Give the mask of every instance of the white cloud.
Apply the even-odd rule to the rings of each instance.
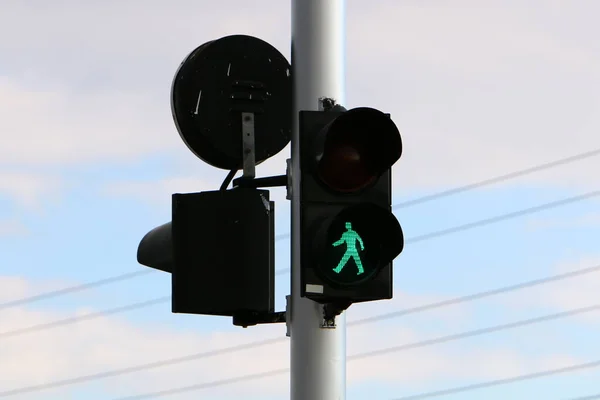
[[[188,176],[184,177],[168,178],[155,181],[121,182],[110,184],[103,188],[104,193],[111,196],[122,196],[135,198],[145,202],[158,203],[162,204],[171,202],[171,195],[174,193],[191,193],[212,190],[218,190],[220,183],[215,180],[209,181]]]
[[[61,190],[65,187],[65,183],[59,175],[53,174],[26,172],[21,172],[14,169],[8,170],[0,170],[0,196],[7,196],[22,205],[31,209],[40,210],[42,198],[45,203],[60,200]]]
[[[30,295],[34,292],[36,288],[30,282],[23,278],[14,276],[2,276],[0,279],[0,287],[2,287],[2,290],[0,290],[0,300],[4,302],[12,300],[16,300]]]
[[[488,2],[484,4],[476,1],[466,0],[451,4],[383,1],[367,5],[350,2],[350,26],[363,29],[353,29],[349,31],[352,52],[380,59],[387,56],[427,63],[436,67],[471,74],[487,74],[492,71],[507,70],[525,60],[529,61],[542,59],[554,66],[561,65],[596,74],[600,63],[600,57],[584,45],[591,43],[590,38],[584,43],[570,39],[559,27],[547,24],[553,19],[548,13],[552,6],[542,1],[533,6],[534,13],[527,4],[516,5],[505,2]],[[594,12],[598,7],[594,3],[582,12]],[[562,12],[576,10],[577,6],[566,7]],[[381,38],[394,39],[393,45]]]
[[[34,281],[17,276],[0,276],[0,304],[6,304],[11,302],[29,298],[29,297],[61,289],[74,283],[63,280],[38,280]],[[0,306],[0,311],[3,310]]]
[[[220,7],[190,0],[183,0],[170,6],[160,2],[120,1],[96,1],[81,3],[75,0],[63,0],[60,6],[49,7],[42,1],[34,0],[27,3],[11,1],[11,13],[0,16],[2,32],[20,32],[12,41],[3,34],[0,40],[0,45],[8,51],[27,54],[35,50],[46,52],[57,51],[77,65],[93,62],[99,59],[120,59],[124,62],[107,65],[110,72],[129,70],[132,60],[149,59],[158,61],[166,55],[169,63],[175,60],[174,69],[184,55],[198,45],[221,36],[236,34],[247,34],[261,36],[280,37],[279,42],[283,48],[289,47],[286,38],[278,34],[282,27],[289,26],[289,4],[276,1],[272,1],[259,8],[240,0],[230,0],[226,6]],[[73,57],[74,50],[78,52],[77,57]],[[40,31],[46,32],[43,36],[38,35]],[[144,77],[147,71],[139,71]],[[72,66],[65,65],[66,71]],[[47,60],[52,65],[54,60]]]
[[[29,231],[25,225],[20,221],[16,219],[6,219],[4,220],[0,220],[0,237],[7,237],[20,236],[25,235],[29,233]]]
[[[598,305],[597,295],[600,290],[600,272],[593,272],[539,286],[518,292],[508,297],[501,299],[502,303],[520,310],[539,307],[558,310],[559,312]],[[563,274],[600,265],[600,256],[591,256],[579,257],[575,261],[571,261],[558,263],[548,275]],[[595,324],[600,323],[600,311],[593,311],[570,317],[574,320]]]
[[[170,120],[170,110],[157,108],[155,102],[139,93],[128,93],[117,90],[109,92],[73,93],[66,87],[55,87],[51,89],[31,89],[5,78],[0,81],[0,138],[3,144],[0,148],[0,164],[42,166],[50,164],[66,164],[96,162],[135,161],[140,157],[166,150],[176,142],[174,135],[164,134],[174,129]]]

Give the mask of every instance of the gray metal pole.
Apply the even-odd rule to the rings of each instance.
[[[343,105],[345,100],[345,0],[292,0],[292,64],[294,91],[294,121],[291,145],[292,158],[291,257],[291,313],[290,317],[291,357],[291,400],[344,400],[346,381],[346,321],[344,312],[336,318],[336,328],[332,329],[321,328],[322,316],[322,306],[310,300],[300,297],[300,237],[299,178],[299,148],[298,111],[303,110],[319,110],[319,98],[330,97]]]

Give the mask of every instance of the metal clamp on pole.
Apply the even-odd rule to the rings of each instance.
[[[236,312],[233,316],[233,325],[238,326],[245,328],[249,326],[254,326],[259,324],[280,323],[286,322],[286,312],[280,312],[269,313],[247,312]]]
[[[321,323],[320,327],[324,329],[329,329],[336,328],[335,318],[348,308],[351,304],[350,300],[345,302],[333,302],[327,303],[323,305],[323,319]]]
[[[346,111],[348,110],[344,107],[338,104],[337,103],[335,99],[326,97],[323,97],[319,99],[319,111],[334,112],[341,112]]]
[[[255,168],[256,164],[255,159],[255,128],[254,121],[255,123],[254,113],[248,112],[241,112],[242,122],[242,136],[243,152],[242,156],[243,160],[243,178],[248,179],[254,179],[255,175]]]
[[[242,149],[243,171],[242,177],[233,180],[233,186],[243,188],[279,187],[286,187],[288,183],[287,175],[283,175],[259,178],[255,178],[256,174],[256,158],[255,135],[255,114],[251,112],[241,112],[242,122]]]

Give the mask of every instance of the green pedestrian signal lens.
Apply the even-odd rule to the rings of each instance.
[[[352,258],[358,269],[357,275],[363,274],[364,270],[360,256],[356,246],[357,241],[360,245],[361,251],[364,251],[364,243],[360,236],[356,231],[352,230],[352,226],[351,222],[345,222],[346,232],[344,232],[339,240],[333,243],[333,247],[336,247],[345,243],[346,247],[345,252],[337,266],[332,270],[336,273],[340,273],[350,259]]]
[[[348,287],[362,284],[372,279],[403,250],[403,234],[398,222],[390,211],[369,203],[364,203],[343,209],[333,218],[318,222],[318,227],[314,234],[313,263],[316,273],[331,285],[341,287]]]
[[[376,226],[372,226],[368,219],[359,214],[348,219],[338,215],[326,228],[324,243],[328,243],[322,249],[317,264],[318,271],[322,278],[337,286],[352,286],[369,280],[380,271],[380,251],[377,238],[378,234]]]

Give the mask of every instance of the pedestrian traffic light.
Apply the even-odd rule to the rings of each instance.
[[[402,147],[400,133],[388,114],[372,108],[357,108],[346,111],[343,107],[337,106],[326,111],[301,111],[299,116],[300,132],[300,160],[301,268],[302,296],[323,303],[350,303],[392,298],[392,261],[403,249],[403,234],[399,223],[391,211],[391,166],[401,157]]]

